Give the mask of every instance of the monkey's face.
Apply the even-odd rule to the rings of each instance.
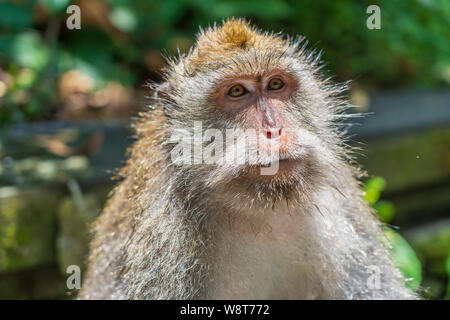
[[[310,108],[320,108],[321,101],[312,102],[314,91],[306,93],[305,86],[299,86],[302,79],[291,70],[276,68],[269,71],[239,74],[229,77],[216,86],[210,99],[214,114],[219,115],[222,128],[238,128],[243,129],[232,139],[228,139],[226,130],[224,134],[225,140],[225,159],[236,159],[235,163],[223,163],[215,170],[214,181],[219,177],[225,177],[223,173],[226,172],[226,179],[232,179],[228,185],[243,192],[252,194],[256,192],[259,197],[279,198],[288,196],[293,191],[297,191],[313,186],[320,175],[320,165],[327,165],[323,158],[328,152],[325,147],[325,143],[320,138],[320,126],[324,119],[312,119],[307,116],[319,113]],[[327,133],[326,128],[322,128],[322,132]],[[217,174],[220,170],[223,174]]]
[[[276,37],[259,33],[243,25],[238,28],[227,25],[219,29],[214,29],[202,35],[193,51],[177,63],[173,63],[167,78],[166,95],[171,104],[163,103],[168,121],[168,132],[172,133],[179,128],[186,129],[184,142],[190,143],[187,162],[173,160],[182,186],[191,185],[191,189],[201,190],[218,188],[253,199],[271,200],[289,197],[293,192],[302,193],[317,187],[323,179],[334,175],[332,171],[341,157],[340,139],[334,124],[341,102],[335,98],[341,88],[331,86],[320,78],[317,72],[317,62],[300,47],[298,43],[284,41]],[[169,151],[174,154],[175,144],[169,143]]]
[[[180,177],[187,180],[196,181],[211,188],[224,188],[232,193],[271,202],[275,199],[289,198],[293,193],[302,193],[315,187],[333,158],[332,151],[328,148],[330,136],[325,99],[311,74],[306,71],[298,72],[287,63],[280,64],[268,70],[246,70],[232,71],[219,78],[216,74],[215,85],[201,91],[208,92],[201,98],[191,99],[191,105],[186,105],[188,100],[180,101],[177,107],[169,111],[173,130],[182,125],[193,128],[189,133],[189,141],[194,141],[193,154],[189,163],[181,165]],[[194,86],[201,81],[194,76],[182,91],[187,92],[189,86]],[[195,128],[195,123],[201,127]]]
[[[297,137],[294,128],[295,121],[289,111],[295,93],[298,87],[298,81],[291,75],[280,69],[276,69],[266,73],[253,73],[232,76],[218,85],[212,97],[212,103],[220,117],[242,129],[241,135],[236,136],[236,141],[227,140],[232,152],[239,153],[238,145],[242,140],[248,148],[243,155],[247,156],[248,174],[255,176],[266,176],[266,180],[276,179],[289,174],[295,167],[299,159],[296,143]],[[273,166],[273,170],[267,170]]]

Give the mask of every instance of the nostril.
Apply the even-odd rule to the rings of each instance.
[[[270,131],[268,130],[266,131],[266,135],[267,139],[271,139],[272,137],[272,133],[275,133],[275,138],[277,138],[277,133],[279,138],[280,137],[282,133],[282,129],[277,130],[279,131],[271,130]]]

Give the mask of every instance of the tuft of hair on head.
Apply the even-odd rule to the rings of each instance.
[[[241,19],[237,19],[233,17],[233,18],[224,21],[221,27],[216,30],[217,42],[225,47],[234,47],[245,48],[246,44],[253,38],[255,32],[251,27],[248,21]]]
[[[223,21],[221,25],[208,28],[199,32],[196,44],[187,61],[195,74],[195,70],[201,70],[208,67],[212,61],[221,61],[230,57],[237,51],[250,49],[265,50],[272,47],[282,47],[287,44],[281,37],[271,34],[263,33],[259,30],[251,26],[247,19],[231,17]]]

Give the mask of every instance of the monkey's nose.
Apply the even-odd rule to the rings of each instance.
[[[266,130],[266,135],[267,139],[278,138],[282,135],[282,130],[281,128],[279,129]]]

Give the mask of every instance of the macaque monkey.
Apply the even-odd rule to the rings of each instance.
[[[87,273],[78,299],[413,299],[418,297],[405,286],[405,279],[393,263],[379,222],[365,201],[358,180],[363,172],[354,164],[341,129],[346,102],[342,95],[346,85],[332,84],[321,77],[319,59],[305,48],[302,39],[288,39],[276,34],[259,31],[244,20],[233,18],[199,33],[196,44],[189,53],[168,61],[164,84],[155,85],[151,108],[142,114],[136,126],[137,140],[129,151],[129,159],[120,173],[121,181],[95,224],[95,235],[91,247]],[[181,130],[191,153],[181,161],[177,156],[181,143],[172,136]],[[228,129],[238,129],[233,141],[227,138]],[[244,149],[228,148],[245,140]],[[216,161],[206,161],[206,154],[216,157]]]

